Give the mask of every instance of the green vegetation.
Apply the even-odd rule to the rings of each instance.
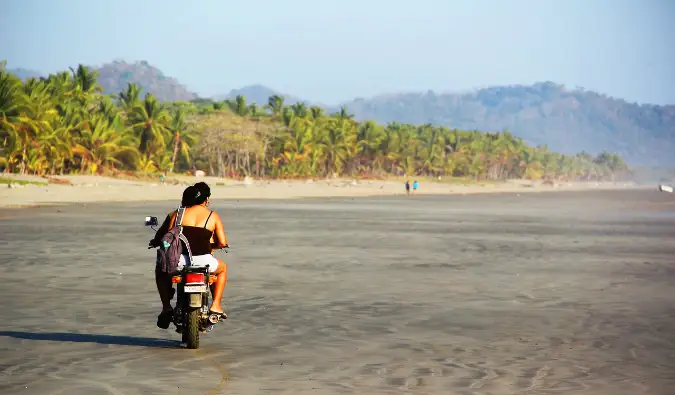
[[[31,181],[15,179],[8,177],[0,177],[0,185],[16,184],[19,185],[32,185],[45,186],[49,184],[46,182]]]
[[[418,124],[427,122],[464,129],[497,130],[507,128],[531,144],[547,144],[551,150],[566,153],[573,153],[585,150],[591,152],[617,152],[632,165],[675,166],[675,157],[672,153],[675,149],[675,105],[664,106],[633,103],[582,89],[572,89],[550,82],[542,82],[531,85],[519,85],[491,87],[468,93],[405,93],[382,96],[369,99],[359,99],[345,103],[358,119],[370,119],[383,123],[395,121]]]
[[[484,180],[515,178],[542,179],[611,179],[627,171],[627,166],[618,155],[606,153],[593,157],[585,153],[569,156],[550,152],[546,146],[533,147],[508,132],[490,133],[452,129],[429,124],[415,125],[396,123],[381,125],[371,122],[356,122],[345,107],[330,116],[323,108],[297,103],[287,106],[281,96],[272,96],[264,107],[248,103],[243,96],[223,101],[196,100],[163,103],[150,93],[141,96],[141,88],[131,82],[116,96],[104,95],[96,73],[81,65],[69,72],[61,72],[42,79],[28,79],[24,82],[3,68],[0,72],[0,170],[37,175],[74,173],[93,174],[180,172],[201,169],[212,175],[239,177],[248,175],[258,177],[321,177],[334,175],[363,177],[410,176],[450,176]]]

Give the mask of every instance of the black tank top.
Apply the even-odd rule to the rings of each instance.
[[[210,239],[213,232],[206,228],[212,212],[210,212],[205,223],[204,227],[187,226],[183,225],[183,233],[189,243],[191,252],[193,256],[211,254],[211,246]]]

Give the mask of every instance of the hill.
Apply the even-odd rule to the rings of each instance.
[[[125,90],[129,82],[134,83],[142,88],[141,95],[150,92],[161,101],[173,101],[180,100],[189,101],[198,98],[196,94],[187,90],[185,86],[181,84],[174,78],[166,76],[162,71],[145,61],[130,63],[123,61],[115,61],[99,66],[86,66],[99,73],[98,80],[106,94],[117,94]],[[7,71],[13,73],[23,80],[34,78],[46,77],[48,75],[33,70],[21,68],[7,68]]]
[[[466,93],[402,93],[383,95],[368,99],[359,98],[342,104],[359,120],[373,120],[383,123],[393,122],[419,124],[429,123],[466,130],[499,131],[506,129],[533,145],[547,145],[552,150],[565,153],[584,151],[594,154],[604,151],[617,152],[632,165],[675,166],[675,106],[642,105],[580,89],[571,90],[552,82],[543,82],[530,85],[497,86]],[[136,83],[163,101],[196,99],[197,95],[189,91],[174,78],[168,77],[145,61],[130,63],[116,61],[97,68],[99,80],[106,93],[118,93],[126,88],[128,82]],[[285,94],[261,85],[250,85],[216,98],[220,100],[243,95],[248,103],[266,104],[271,95],[285,96],[285,105],[303,102],[311,106],[320,104]],[[339,106],[323,106],[330,112],[337,111]],[[31,76],[28,71],[20,71],[19,76]]]
[[[192,100],[197,98],[196,94],[188,91],[186,87],[178,82],[175,78],[166,76],[158,69],[152,66],[146,61],[130,63],[122,61],[115,61],[94,68],[99,74],[98,81],[102,86],[106,94],[117,94],[126,89],[128,83],[134,83],[138,85],[142,88],[142,96],[146,92],[150,92],[161,101]]]
[[[215,96],[214,99],[219,101],[228,99],[232,99],[240,95],[245,97],[249,103],[255,103],[261,106],[267,104],[269,97],[277,95],[284,97],[284,105],[292,105],[299,102],[304,102],[309,105],[315,105],[307,101],[290,95],[284,94],[280,92],[262,85],[256,84],[232,90],[226,95]]]
[[[529,85],[496,86],[467,93],[402,93],[383,95],[368,99],[359,98],[343,103],[339,106],[325,106],[284,94],[261,85],[255,85],[232,91],[222,98],[231,98],[241,94],[250,102],[267,103],[266,97],[277,95],[285,97],[285,104],[290,105],[299,102],[326,107],[329,112],[338,111],[340,106],[345,106],[357,121],[372,120],[382,123],[397,122],[401,123],[424,124],[428,123],[466,130],[499,131],[507,129],[517,136],[534,145],[546,145],[554,151],[571,154],[583,151],[595,154],[605,151],[618,153],[629,162],[636,165],[665,166],[675,166],[675,106],[642,105],[581,89],[569,90],[565,86],[550,82],[542,82]]]
[[[618,153],[630,163],[638,165],[663,166],[675,166],[675,106],[642,105],[581,89],[569,90],[565,86],[550,82],[541,82],[529,85],[496,86],[465,93],[403,93],[383,95],[368,99],[359,98],[341,104],[360,121],[373,120],[382,123],[397,122],[401,123],[424,124],[428,123],[466,130],[499,131],[507,129],[517,136],[534,145],[546,145],[554,151],[571,154],[583,151],[595,154],[605,151]],[[259,85],[252,89],[246,88],[232,92],[246,96],[248,101],[257,101],[274,94],[286,96],[286,105],[301,101],[308,102]],[[339,111],[339,106],[328,106],[329,112]]]
[[[42,76],[43,75],[39,72],[33,70],[20,68],[15,68],[17,69],[8,69],[8,71],[18,76],[20,79],[25,80],[32,78],[38,78]]]
[[[493,87],[462,94],[410,93],[385,95],[369,99],[357,99],[343,104],[360,120],[372,119],[381,122],[399,122],[419,124],[429,123],[443,125],[453,128],[487,131],[509,130],[516,135],[535,145],[547,145],[550,149],[564,153],[584,151],[595,153],[605,150],[620,153],[629,163],[649,165],[675,165],[675,106],[640,105],[589,91],[568,89],[551,81],[529,85],[520,85]]]
[[[38,78],[42,76],[42,73],[38,72],[34,70],[22,68],[6,68],[7,71],[16,75],[22,80],[26,81],[24,80],[31,78]],[[1,67],[0,68],[4,67],[4,63]]]
[[[80,64],[71,79],[66,72],[55,74],[42,81],[23,81],[0,69],[0,112],[3,126],[0,141],[0,172],[40,175],[63,174],[127,174],[134,172],[150,174],[203,170],[212,175],[235,177],[307,178],[352,177],[378,178],[390,176],[459,177],[466,181],[519,179],[544,180],[550,184],[557,180],[622,180],[629,175],[627,166],[620,156],[605,152],[595,156],[582,153],[570,156],[531,146],[509,133],[486,133],[460,130],[431,125],[399,124],[380,125],[373,122],[356,122],[345,110],[332,114],[302,105],[284,106],[277,96],[272,98],[270,112],[258,111],[261,107],[248,105],[241,95],[232,101],[218,102],[203,99],[161,105],[154,96],[139,97],[137,88],[129,91],[116,106],[111,97],[94,94],[98,82],[95,74]]]

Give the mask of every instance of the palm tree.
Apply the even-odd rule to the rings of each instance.
[[[320,107],[316,106],[312,106],[310,109],[311,116],[313,120],[317,120],[323,118],[324,116],[324,109]]]
[[[301,102],[298,102],[290,106],[293,113],[295,117],[305,118],[309,116],[309,111],[305,103]]]
[[[276,118],[278,118],[282,112],[282,111],[284,107],[284,101],[285,101],[284,97],[278,95],[274,95],[269,97],[267,107],[272,113],[272,115]]]
[[[436,174],[441,171],[444,166],[443,160],[444,154],[444,142],[442,132],[442,130],[431,125],[427,124],[418,129],[418,134],[421,146],[422,164],[423,169],[429,174]]]
[[[139,152],[147,157],[156,152],[166,148],[165,139],[169,133],[168,126],[170,120],[170,116],[162,104],[151,94],[147,93],[143,101],[136,105],[133,109],[130,115],[130,122],[139,139]]]
[[[17,129],[17,118],[20,113],[25,110],[28,98],[22,88],[22,83],[17,77],[3,69],[0,72],[0,134],[0,138],[5,138],[10,131]]]
[[[131,113],[134,107],[138,104],[140,100],[141,88],[137,85],[133,83],[128,83],[125,91],[120,92],[119,96],[119,100],[120,104],[126,113]]]
[[[121,164],[120,157],[125,154],[137,155],[136,149],[133,145],[134,140],[132,135],[125,129],[120,130],[120,126],[116,122],[121,122],[121,117],[112,122],[101,114],[97,114],[92,119],[87,128],[82,129],[75,145],[72,150],[75,155],[79,155],[82,159],[82,169],[93,174],[100,173],[103,169],[112,167]]]
[[[358,126],[357,141],[357,153],[359,162],[357,165],[359,168],[364,165],[365,160],[365,167],[372,168],[376,159],[377,150],[386,136],[383,129],[372,121],[368,121]]]
[[[225,101],[225,103],[233,113],[243,117],[248,116],[250,108],[246,102],[246,98],[242,95],[237,95],[234,100],[229,99]]]
[[[611,179],[629,170],[619,154],[603,153],[594,157],[586,153],[570,156],[550,152],[546,146],[532,147],[506,130],[498,133],[453,130],[428,124],[418,125],[394,123],[384,126],[371,122],[356,122],[345,106],[333,115],[326,116],[322,108],[301,103],[285,106],[283,97],[276,95],[269,98],[265,108],[272,114],[268,117],[241,95],[223,103],[203,100],[162,104],[150,93],[141,98],[141,87],[130,83],[118,97],[99,94],[103,91],[97,81],[97,73],[80,64],[77,69],[23,82],[0,66],[0,169],[37,174],[78,171],[97,173],[118,168],[146,172],[161,170],[175,171],[177,167],[193,163],[213,169],[215,161],[219,172],[232,171],[241,174],[264,174],[287,176],[329,174],[376,173],[442,175],[494,179],[515,178],[562,178]],[[194,124],[187,118],[195,116]],[[224,103],[230,111],[223,111]]]
[[[185,111],[179,109],[174,112],[171,123],[168,129],[171,133],[173,137],[173,151],[171,159],[170,172],[174,171],[179,151],[189,163],[190,158],[189,151],[193,139],[191,135],[182,134],[187,128],[185,120]]]
[[[299,121],[284,134],[279,136],[277,141],[277,145],[280,149],[280,155],[276,162],[277,164],[283,162],[285,166],[289,168],[289,172],[295,175],[302,174],[306,171],[307,160],[310,153],[313,149],[314,133],[314,128],[312,124]]]
[[[98,72],[88,70],[90,69],[80,63],[76,69],[70,68],[73,76],[74,84],[74,97],[81,101],[84,107],[89,99],[90,101],[92,95],[103,92],[103,89],[97,81],[98,76]]]
[[[317,145],[323,155],[324,161],[324,174],[335,173],[340,173],[349,156],[349,146],[353,139],[352,130],[348,124],[344,123],[342,119],[332,119],[325,123],[317,140]]]

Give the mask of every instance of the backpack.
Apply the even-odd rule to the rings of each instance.
[[[178,263],[183,252],[183,247],[186,248],[190,266],[192,262],[192,255],[187,238],[183,235],[181,226],[185,209],[184,207],[180,207],[177,211],[176,219],[174,225],[161,239],[159,248],[157,250],[157,264],[161,272],[171,274],[177,272]]]

